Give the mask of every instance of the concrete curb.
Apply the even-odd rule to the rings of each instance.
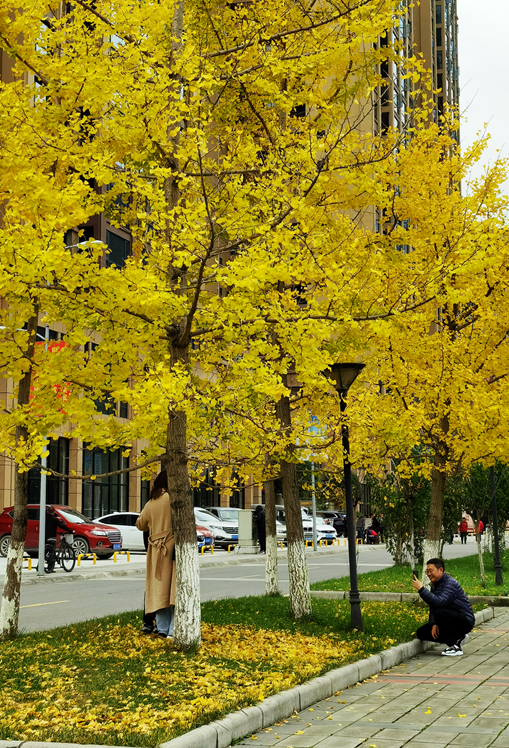
[[[160,745],[159,748],[228,748],[233,741],[272,725],[277,721],[290,717],[295,711],[301,711],[333,694],[381,672],[417,655],[431,648],[433,644],[415,639],[355,663],[330,671],[324,675],[291,689],[269,697],[253,707],[240,710],[214,722],[191,731],[181,736]],[[488,608],[475,614],[475,626],[494,617],[494,609]],[[43,744],[32,744],[31,748],[42,748]]]
[[[361,592],[359,592],[361,601],[376,601],[385,602],[389,601],[396,602],[415,602],[420,600],[420,596],[416,593]],[[483,603],[493,607],[509,607],[509,596],[490,596],[474,595],[467,597],[472,604],[476,604]],[[349,598],[349,591],[311,591],[311,596],[316,598],[345,600]]]
[[[157,748],[230,748],[232,741],[270,726],[279,720],[289,718],[295,711],[301,711],[333,694],[381,672],[417,655],[431,648],[434,644],[414,639],[373,656],[331,671],[308,682],[271,696],[254,706],[239,710],[207,725],[202,726],[172,740],[162,744]],[[66,743],[0,740],[0,748],[116,748],[108,746]],[[494,617],[494,608],[487,608],[475,614],[475,626]]]

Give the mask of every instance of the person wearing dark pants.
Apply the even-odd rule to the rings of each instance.
[[[265,516],[265,512],[263,506],[259,505],[255,509],[255,520],[258,537],[260,548],[259,553],[262,554],[266,553],[266,535]]]
[[[414,588],[430,609],[428,623],[420,627],[415,634],[422,641],[433,641],[446,644],[446,648],[442,652],[442,656],[457,656],[463,654],[462,647],[468,638],[468,634],[474,626],[475,620],[471,604],[457,580],[445,573],[443,560],[436,558],[428,560],[426,567],[426,572],[431,584],[431,590],[427,590],[414,575],[412,582]]]
[[[466,544],[467,542],[468,530],[468,523],[466,519],[467,518],[462,518],[462,520],[459,526],[459,530],[462,544]]]

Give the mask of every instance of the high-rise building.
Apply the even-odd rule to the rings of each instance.
[[[386,46],[393,43],[398,45],[401,56],[408,58],[413,55],[424,60],[426,68],[431,71],[434,103],[433,116],[434,121],[439,122],[446,109],[446,105],[458,107],[459,101],[458,32],[457,0],[422,0],[418,3],[402,0],[401,5],[402,14],[397,24],[380,39],[380,46]],[[402,80],[401,73],[398,66],[387,60],[381,66],[381,75],[384,80],[377,93],[373,110],[374,118],[374,131],[383,133],[390,127],[404,128],[408,111],[413,105],[411,96],[412,84],[411,79]]]

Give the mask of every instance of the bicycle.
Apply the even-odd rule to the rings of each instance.
[[[57,562],[65,572],[70,572],[74,569],[76,562],[76,555],[73,545],[74,537],[72,532],[62,534],[60,546],[56,549],[56,539],[49,539],[45,547],[45,573],[50,573]]]

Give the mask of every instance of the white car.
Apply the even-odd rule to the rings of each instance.
[[[328,544],[333,542],[337,537],[337,531],[330,525],[326,524],[322,517],[316,516],[316,526],[317,542],[324,541]],[[313,523],[312,516],[303,506],[301,509],[301,514],[305,540],[313,540]],[[285,516],[284,507],[281,505],[276,505],[276,511],[277,521],[283,523],[285,522]]]
[[[138,529],[135,525],[136,521],[139,516],[138,512],[113,512],[95,521],[106,523],[120,530],[122,537],[122,545],[123,549],[133,551],[145,551],[145,547],[143,539],[143,532]],[[199,549],[203,543],[207,548],[214,545],[214,532],[210,542],[204,539],[203,534],[196,530]]]
[[[202,525],[211,530],[215,538],[215,545],[226,548],[230,545],[238,544],[238,521],[226,520],[220,519],[207,510],[200,507],[194,507],[194,513],[197,524]]]
[[[137,550],[144,551],[143,533],[135,525],[136,521],[139,516],[138,512],[114,512],[99,518],[95,521],[106,523],[120,530],[122,537],[122,545],[123,549],[133,551]]]

